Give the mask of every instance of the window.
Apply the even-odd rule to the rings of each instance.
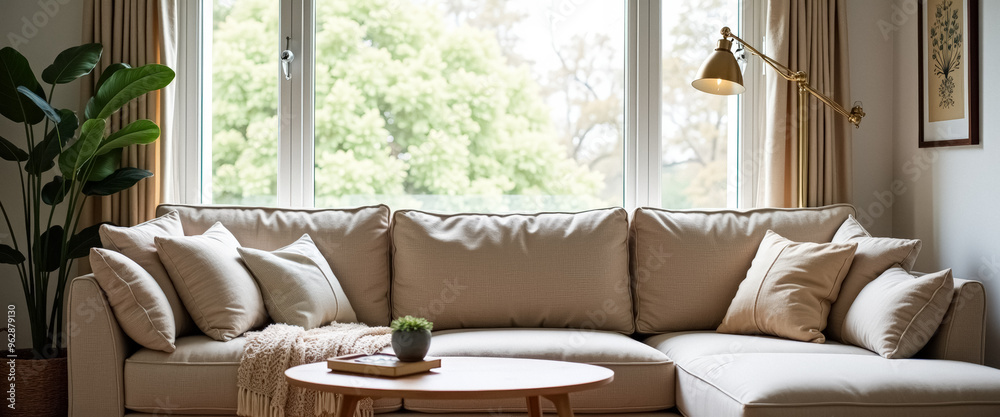
[[[364,2],[317,2],[315,17],[315,201],[318,206],[351,206],[386,203],[391,207],[419,208],[443,211],[511,211],[578,210],[622,204],[622,153],[624,114],[625,2],[587,2],[561,13],[552,13],[551,4],[534,0],[425,2],[421,1]]]
[[[662,10],[662,43],[661,86],[662,136],[661,205],[668,208],[727,207],[730,191],[728,185],[729,160],[727,154],[730,147],[735,145],[736,121],[736,98],[706,94],[694,91],[691,85],[692,78],[708,54],[706,39],[716,40],[722,26],[737,23],[738,0],[687,0],[671,2],[671,7]]]
[[[278,94],[279,80],[275,72],[276,42],[279,37],[279,2],[267,0],[242,1],[230,0],[214,0],[210,2],[211,36],[204,39],[205,81],[203,102],[211,104],[204,111],[202,136],[205,140],[203,158],[211,162],[202,173],[204,183],[210,191],[211,200],[205,203],[246,205],[273,206],[277,204],[277,155],[280,124],[278,118]]]
[[[203,20],[196,33],[187,33],[201,49],[186,54],[200,58],[200,97],[181,100],[200,100],[200,123],[189,136],[202,142],[186,154],[202,166],[200,179],[183,185],[201,189],[183,202],[266,206],[343,207],[375,204],[440,211],[522,211],[577,210],[609,206],[722,207],[735,204],[731,148],[736,145],[736,100],[703,95],[690,87],[690,78],[714,43],[722,24],[738,25],[739,0],[682,0],[663,5],[650,1],[514,0],[201,0],[187,5],[186,16]],[[286,48],[294,55],[286,74],[277,57]]]

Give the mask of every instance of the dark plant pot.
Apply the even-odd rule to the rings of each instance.
[[[431,333],[428,329],[418,331],[393,331],[391,342],[393,350],[400,361],[409,362],[422,361],[426,355],[429,349],[431,338]]]
[[[14,389],[15,409],[9,408],[11,394],[7,392],[10,388],[10,382],[5,382],[3,409],[0,413],[3,416],[31,416],[35,417],[66,416],[68,412],[68,397],[67,358],[65,356],[52,359],[14,359],[15,373]],[[30,351],[19,351],[19,357],[31,358]],[[5,360],[5,368],[3,374],[7,375],[10,370]]]

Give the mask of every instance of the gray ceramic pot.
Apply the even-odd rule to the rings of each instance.
[[[393,331],[391,342],[393,350],[400,361],[409,362],[413,362],[423,360],[429,349],[431,338],[431,332],[428,330],[421,330],[417,331]]]

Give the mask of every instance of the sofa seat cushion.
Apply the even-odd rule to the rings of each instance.
[[[124,370],[125,407],[131,411],[159,414],[186,414],[235,415],[237,408],[237,373],[246,338],[238,337],[226,342],[216,341],[204,335],[178,338],[173,354],[142,348],[126,360]],[[401,405],[400,399],[380,399],[375,402],[375,412],[388,412],[398,410]]]
[[[614,332],[567,329],[464,329],[437,332],[433,333],[429,356],[507,357],[569,361],[605,366],[615,372],[614,382],[602,387],[569,395],[574,411],[584,413],[655,411],[674,407],[674,365],[664,354],[629,337]],[[526,412],[526,405],[523,397],[493,401],[473,400],[404,400],[404,408],[412,411],[431,412],[486,412],[495,413]],[[542,401],[542,409],[555,412],[550,402]]]
[[[702,356],[751,353],[787,353],[818,354],[843,354],[869,356],[877,356],[877,354],[861,347],[828,341],[823,344],[804,342],[763,335],[737,335],[717,333],[713,331],[692,331],[671,333],[649,337],[644,342],[660,351],[677,364],[681,365]]]
[[[677,365],[678,390],[677,395],[678,409],[688,417],[711,416],[750,416],[757,417],[818,415],[835,416],[1000,416],[1000,370],[956,361],[899,359],[892,360],[870,355],[815,353],[738,353],[701,356]]]

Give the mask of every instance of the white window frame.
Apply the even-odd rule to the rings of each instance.
[[[740,208],[755,208],[755,198],[759,192],[759,183],[760,167],[753,161],[762,161],[757,151],[762,148],[756,144],[764,139],[766,124],[766,90],[765,71],[770,71],[760,58],[751,58],[747,52],[748,59],[744,74],[745,93],[738,96],[737,104],[738,132],[729,135],[731,141],[728,148],[736,152],[729,152],[728,171],[728,205]],[[767,54],[765,39],[766,28],[767,4],[766,0],[742,0],[736,32],[751,45],[759,47],[763,53]]]
[[[661,207],[662,126],[661,115],[661,3],[657,0],[626,0],[626,28],[625,133],[623,205],[629,212],[638,207]],[[278,144],[278,160],[277,207],[313,207],[315,194],[314,129],[314,20],[315,0],[280,0],[280,39],[276,39],[275,72],[280,81],[278,113],[281,126]],[[202,140],[204,132],[211,132],[211,119],[206,111],[211,109],[211,77],[178,77],[178,99],[185,110],[179,114],[184,128],[178,139],[185,141],[173,161],[168,161],[179,173],[179,191],[172,194],[180,200],[169,203],[200,204],[211,202],[211,183],[212,162],[210,142]],[[730,133],[729,149],[728,174],[728,207],[750,207],[754,191],[753,181],[743,181],[741,162],[751,160],[753,147],[742,138],[760,136],[748,132],[762,132],[763,94],[744,94],[729,107],[737,111],[739,124],[731,123],[731,129],[739,129],[737,134]],[[203,41],[203,34],[212,29],[211,0],[179,1],[178,68],[189,74],[211,74],[211,44]],[[762,38],[766,8],[764,0],[743,0],[737,32],[753,43]],[[748,91],[763,91],[763,75],[759,60],[750,60],[745,79]],[[292,80],[285,80],[276,54],[287,47],[296,56],[290,67]]]

